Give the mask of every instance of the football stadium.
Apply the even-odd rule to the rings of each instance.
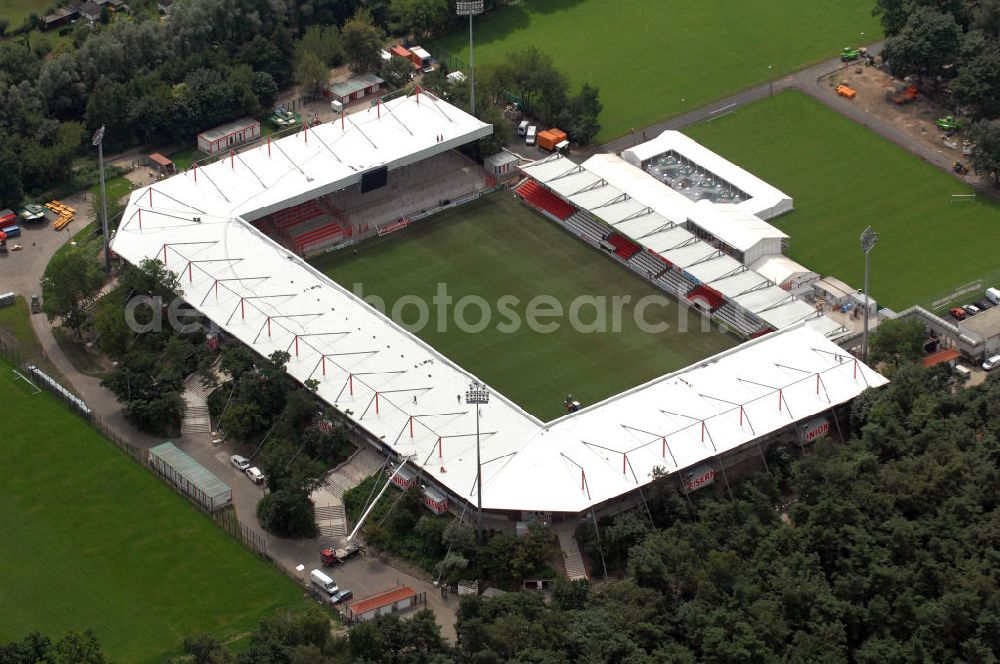
[[[675,478],[684,492],[727,479],[726,469],[749,458],[763,458],[764,447],[780,439],[808,443],[839,424],[836,409],[885,379],[835,344],[845,328],[799,298],[795,288],[815,274],[781,254],[789,238],[767,221],[793,208],[792,198],[677,132],[668,132],[618,155],[598,154],[578,163],[560,154],[520,165],[513,185],[502,185],[454,149],[492,133],[492,126],[421,90],[277,140],[267,141],[133,192],[112,248],[129,263],[157,258],[180,277],[184,299],[223,331],[262,355],[289,352],[288,373],[301,382],[316,381],[316,394],[351,423],[360,437],[401,465],[442,503],[458,508],[479,502],[493,523],[518,520],[525,512],[565,516],[633,502],[658,471]],[[477,263],[499,285],[529,280],[569,292],[608,294],[625,287],[638,295],[657,294],[672,305],[671,321],[689,315],[696,332],[664,334],[646,347],[608,346],[593,354],[640,370],[618,374],[615,393],[591,392],[593,401],[568,395],[576,381],[546,383],[535,375],[557,372],[539,342],[590,352],[590,341],[529,334],[499,346],[481,329],[436,338],[388,316],[347,281],[392,284],[403,295],[405,283],[461,282]],[[459,228],[448,241],[420,242],[438,224]],[[456,274],[434,250],[445,256],[475,247]],[[529,400],[561,404],[552,416]],[[595,385],[608,369],[598,362],[592,370]],[[527,361],[514,357],[522,346],[533,346]],[[488,214],[512,220],[489,228]],[[518,389],[520,381],[540,389],[530,395]],[[547,268],[559,281],[545,282]]]

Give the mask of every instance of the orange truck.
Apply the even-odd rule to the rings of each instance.
[[[537,133],[537,144],[540,148],[551,151],[554,151],[560,143],[567,140],[567,134],[558,128],[553,128]]]

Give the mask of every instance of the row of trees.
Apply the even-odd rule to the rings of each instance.
[[[850,416],[852,440],[840,445],[823,444],[794,461],[779,464],[780,471],[734,486],[736,498],[696,496],[694,516],[676,499],[615,520],[601,529],[601,546],[609,567],[618,568],[625,579],[590,588],[584,584],[558,587],[550,604],[524,592],[492,600],[462,599],[457,628],[464,661],[601,662],[784,662],[890,664],[921,661],[993,662],[1000,649],[1000,583],[993,572],[1000,547],[1000,381],[993,377],[980,387],[957,390],[946,368],[927,369],[902,360],[889,387],[859,397]],[[782,513],[775,504],[793,503]]]
[[[914,76],[931,81],[935,87],[947,84],[951,101],[975,122],[967,133],[977,146],[972,156],[973,165],[979,173],[993,176],[1000,183],[1000,68],[1000,0],[877,0],[875,12],[880,18],[887,39],[883,53],[892,73],[897,77]]]
[[[258,518],[262,526],[270,532],[287,537],[311,537],[316,535],[314,508],[310,495],[328,469],[347,458],[354,448],[345,430],[309,389],[302,388],[287,374],[286,366],[291,357],[287,352],[277,351],[267,358],[260,358],[239,343],[231,342],[222,351],[220,370],[229,377],[209,398],[209,409],[229,438],[255,449],[254,462],[265,474],[269,492],[258,504]]]
[[[452,586],[460,579],[476,578],[505,587],[517,587],[523,580],[533,578],[550,578],[554,573],[549,564],[555,553],[553,532],[540,523],[533,522],[524,537],[506,533],[488,532],[484,544],[477,544],[473,528],[449,515],[433,516],[422,504],[420,488],[416,486],[402,492],[394,487],[373,507],[363,529],[364,540],[369,547],[385,550],[415,563]],[[350,520],[356,523],[371,499],[386,481],[386,477],[380,473],[344,493],[344,504]]]

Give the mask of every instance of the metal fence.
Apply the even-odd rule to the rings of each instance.
[[[233,510],[219,510],[213,512],[195,498],[187,494],[160,471],[149,463],[149,451],[145,448],[136,446],[124,440],[96,414],[92,413],[89,418],[80,411],[77,399],[68,388],[51,379],[51,384],[46,381],[36,381],[38,385],[61,401],[100,434],[112,443],[134,461],[150,471],[164,483],[208,516],[222,529],[259,556],[273,563],[283,572],[297,582],[301,583],[299,575],[280,564],[270,556],[266,540],[262,534],[240,522]],[[0,353],[15,369],[28,376],[32,375],[27,367],[33,366],[14,348],[0,340]]]

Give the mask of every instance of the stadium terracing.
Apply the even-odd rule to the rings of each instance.
[[[392,171],[491,134],[492,127],[427,93],[400,98],[282,139],[271,141],[132,192],[113,245],[114,252],[133,264],[157,258],[178,275],[185,300],[226,332],[263,356],[282,350],[291,355],[287,370],[297,381],[318,380],[317,395],[366,433],[366,439],[385,453],[409,460],[427,482],[439,487],[458,504],[476,502],[476,431],[481,431],[484,510],[577,513],[627,495],[651,481],[655,468],[679,477],[695,468],[720,465],[722,458],[758,444],[847,402],[867,388],[883,385],[886,379],[839,348],[821,332],[799,322],[550,422],[542,422],[496,392],[478,422],[475,406],[465,405],[464,394],[475,377],[252,226],[252,220],[361,182],[364,175],[385,168]]]

